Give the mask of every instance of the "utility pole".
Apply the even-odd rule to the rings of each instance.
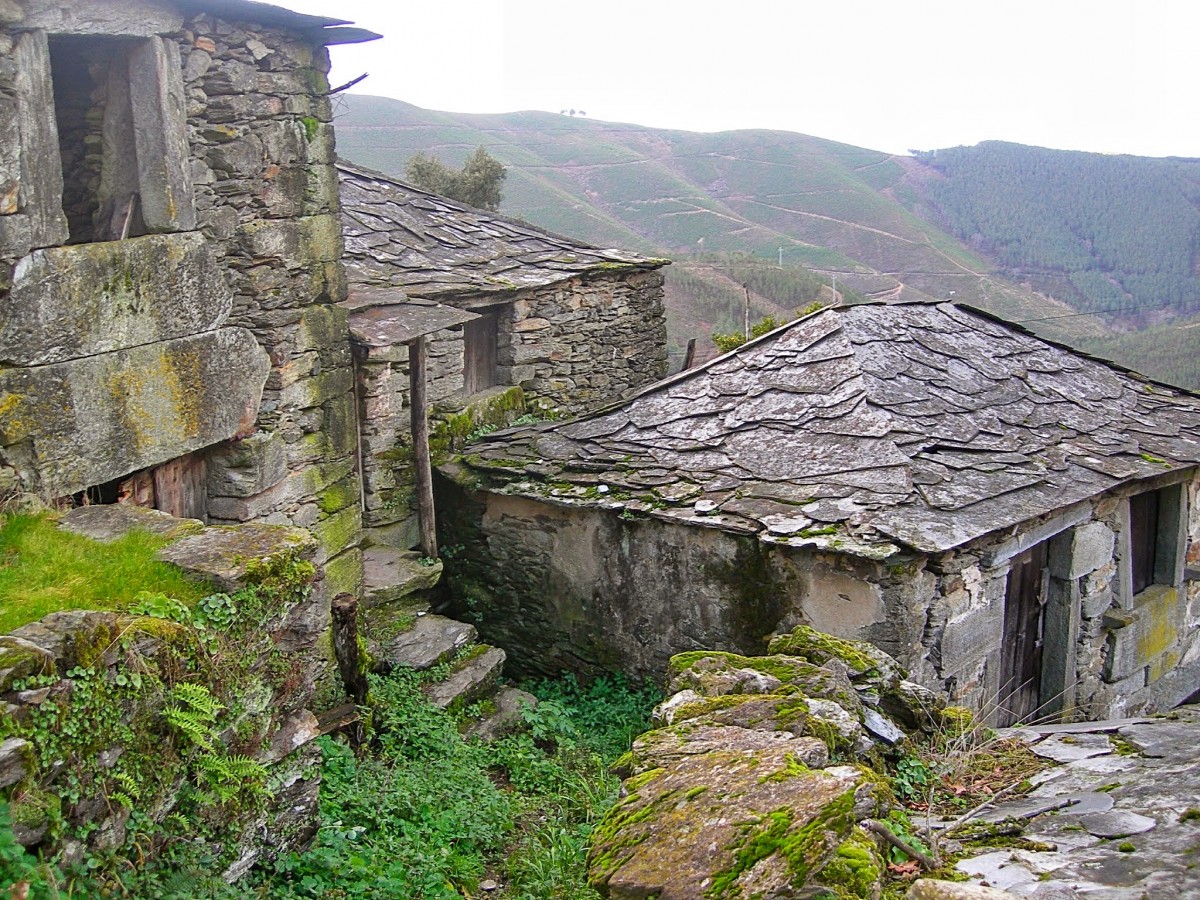
[[[779,261],[778,266],[781,270],[783,267],[783,247],[780,247],[778,251],[778,259]]]
[[[744,311],[744,335],[747,342],[750,337],[750,296],[748,287],[745,283],[743,286],[745,296]]]
[[[835,271],[832,275],[832,301],[831,305],[837,305],[838,301],[838,297],[836,285],[837,285],[837,275]]]

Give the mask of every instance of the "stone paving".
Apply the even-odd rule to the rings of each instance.
[[[1017,896],[1055,900],[1085,896],[1091,900],[1157,900],[1161,898],[1200,898],[1200,705],[1190,705],[1162,717],[1015,729],[1006,732],[1029,740],[1035,753],[1058,764],[1035,777],[1036,788],[1026,797],[997,805],[980,818],[995,823],[1011,818],[1028,819],[1023,837],[1047,846],[1045,850],[1005,849],[988,852],[960,862],[958,868],[972,875],[975,882],[1006,890]]]

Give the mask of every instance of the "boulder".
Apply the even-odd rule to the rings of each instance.
[[[706,896],[799,896],[795,891],[823,868],[853,832],[856,791],[864,784],[862,772],[846,766],[833,770],[810,769],[796,758],[790,740],[777,737],[766,745],[730,741],[724,748],[686,755],[668,767],[653,768],[626,782],[627,793],[595,832],[589,860],[590,883],[605,896],[619,900],[656,896],[663,900],[686,900]],[[730,729],[745,736],[762,734],[744,729]]]
[[[926,727],[945,701],[904,681],[904,672],[894,660],[870,645],[841,641],[803,627],[773,640],[771,656],[746,657],[730,653],[698,651],[673,656],[667,676],[672,695],[654,711],[655,729],[639,737],[613,770],[624,779],[623,798],[595,831],[589,861],[589,882],[606,898],[774,897],[879,897],[885,867],[877,842],[859,823],[885,813],[891,798],[886,781],[862,765],[831,765],[831,761],[865,757],[878,761],[906,744],[909,727]]]

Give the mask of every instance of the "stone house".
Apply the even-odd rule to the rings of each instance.
[[[4,0],[0,4],[0,469],[0,493],[29,492],[45,497],[131,502],[214,523],[259,522],[304,526],[316,533],[331,583],[353,590],[361,572],[352,380],[338,211],[326,45],[376,38],[346,23],[243,0],[133,0],[129,2]]]
[[[427,391],[430,403],[441,417],[471,406],[459,430],[518,416],[530,405],[575,414],[627,396],[666,373],[663,260],[595,248],[515,220],[423,191],[389,177],[339,161],[348,297],[346,301],[356,362],[365,522],[382,542],[405,548],[417,543],[408,501],[412,479],[408,457],[410,409],[407,340],[428,335]]]
[[[1109,717],[1170,707],[1200,690],[1200,398],[1053,344],[986,314],[949,304],[867,304],[818,311],[693,370],[658,383],[624,403],[575,420],[509,430],[471,446],[469,455],[443,469],[439,513],[446,540],[465,545],[446,569],[459,605],[482,615],[481,632],[536,670],[621,668],[634,675],[657,678],[670,654],[704,647],[759,654],[768,635],[798,624],[876,644],[908,667],[914,678],[1006,723],[1033,716]]]

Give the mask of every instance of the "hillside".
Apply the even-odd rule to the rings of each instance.
[[[1141,325],[1175,315],[1200,312],[1200,160],[1143,158],[1045,149],[992,141],[973,146],[931,151],[916,157],[937,174],[926,181],[925,199],[935,216],[963,241],[997,261],[1002,275],[1032,283],[1083,311],[1108,313]]]
[[[340,99],[337,123],[340,154],[364,165],[400,175],[410,154],[423,149],[457,165],[480,144],[509,168],[502,211],[589,242],[668,255],[677,261],[668,271],[669,333],[675,358],[689,337],[705,338],[710,328],[730,325],[742,282],[712,262],[712,254],[745,254],[803,277],[806,268],[865,296],[953,299],[975,304],[1066,343],[1100,342],[1115,336],[1104,320],[1051,283],[1036,279],[1009,280],[977,240],[976,251],[933,222],[949,223],[940,189],[946,173],[920,161],[794,133],[756,130],[705,134],[647,128],[539,112],[482,115],[427,111],[398,100],[352,95]],[[776,314],[768,297],[752,298],[752,307],[763,315]],[[1121,362],[1143,369],[1145,357],[1123,356]],[[1118,352],[1132,345],[1117,341]]]

